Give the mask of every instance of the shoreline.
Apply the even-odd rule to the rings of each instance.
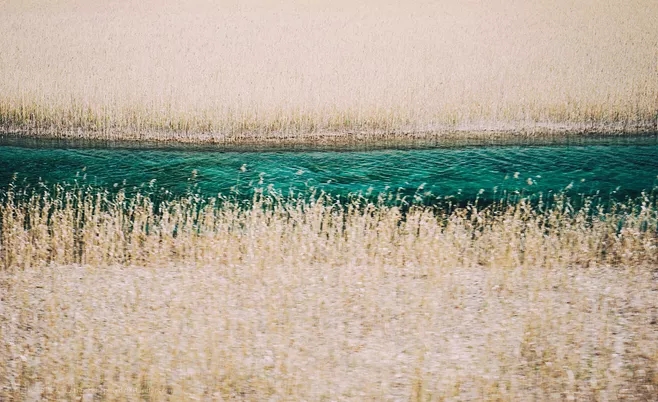
[[[509,145],[566,145],[583,141],[619,139],[658,138],[658,121],[638,124],[585,124],[541,124],[513,126],[509,125],[488,128],[473,125],[420,131],[404,130],[373,130],[367,131],[345,130],[329,130],[310,132],[232,133],[167,130],[137,130],[123,129],[96,131],[78,128],[58,129],[42,129],[14,127],[0,127],[0,145],[41,146],[59,146],[87,148],[186,148],[240,150],[340,150],[344,149],[369,150],[397,148],[420,148]]]

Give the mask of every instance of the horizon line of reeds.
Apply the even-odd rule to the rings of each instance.
[[[385,110],[352,110],[314,111],[294,110],[265,113],[238,111],[220,111],[213,113],[206,111],[183,113],[157,111],[146,107],[122,108],[95,107],[74,102],[66,107],[56,107],[27,102],[15,103],[0,99],[0,132],[21,137],[132,141],[199,143],[264,143],[281,141],[295,143],[331,141],[336,142],[465,137],[481,138],[530,137],[555,137],[592,134],[609,135],[629,135],[641,133],[658,133],[658,110],[610,110],[600,105],[580,108],[550,107],[530,108],[520,105],[498,112],[455,108],[451,110],[438,111],[434,117],[416,117],[410,112],[397,112]]]

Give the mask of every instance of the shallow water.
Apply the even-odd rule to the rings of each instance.
[[[162,149],[99,148],[62,144],[51,145],[16,141],[0,144],[0,189],[5,189],[13,181],[21,185],[34,185],[40,181],[48,183],[75,182],[110,188],[131,188],[144,185],[167,190],[175,194],[196,191],[209,195],[226,194],[237,191],[248,195],[250,186],[269,185],[285,193],[313,187],[336,195],[354,192],[383,191],[454,196],[460,199],[474,199],[479,193],[482,200],[497,198],[504,191],[519,191],[525,194],[559,192],[571,186],[570,193],[591,195],[598,192],[606,196],[611,194],[616,198],[635,197],[643,190],[651,190],[658,185],[658,139],[654,136],[634,140],[581,141],[575,144],[537,144],[485,146],[467,146],[378,150],[328,150],[264,151],[178,148]]]

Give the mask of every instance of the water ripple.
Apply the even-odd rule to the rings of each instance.
[[[196,191],[213,194],[230,192],[232,187],[254,185],[262,178],[264,186],[270,184],[283,191],[316,187],[329,192],[342,194],[367,190],[415,192],[420,187],[435,194],[451,195],[460,193],[465,197],[474,197],[482,189],[491,194],[494,188],[534,192],[560,191],[573,182],[574,191],[585,193],[609,193],[618,189],[619,196],[636,196],[640,191],[656,187],[658,171],[658,143],[646,144],[575,145],[543,146],[506,146],[367,151],[275,152],[224,152],[201,150],[24,148],[19,146],[0,145],[0,188],[6,188],[15,174],[25,183],[75,181],[110,187],[115,183],[124,183],[128,186],[138,186],[154,180],[157,186],[175,192],[184,192],[195,186]],[[247,171],[240,171],[244,164]]]

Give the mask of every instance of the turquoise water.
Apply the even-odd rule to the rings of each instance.
[[[74,182],[109,188],[130,188],[145,186],[177,194],[193,191],[209,195],[237,193],[248,195],[250,187],[271,185],[284,193],[314,188],[336,195],[358,192],[397,192],[408,194],[431,192],[435,196],[453,196],[463,200],[478,197],[484,200],[497,198],[504,190],[509,192],[536,193],[560,192],[569,187],[572,194],[611,194],[616,198],[635,197],[643,190],[651,190],[658,185],[658,139],[654,136],[631,140],[581,141],[574,144],[537,144],[485,146],[466,146],[376,150],[351,149],[335,150],[283,150],[265,151],[176,148],[162,149],[91,147],[67,144],[41,144],[13,142],[0,144],[0,189],[5,189],[12,181],[23,186],[39,183]]]

